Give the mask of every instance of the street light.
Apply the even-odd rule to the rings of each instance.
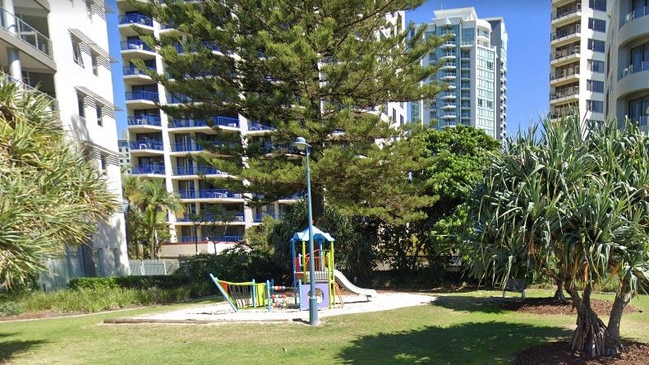
[[[310,146],[303,137],[297,137],[291,145],[301,151],[305,151],[306,159],[306,172],[307,194],[308,218],[309,244],[308,243],[309,255],[309,275],[310,283],[309,306],[309,319],[310,325],[314,326],[318,324],[317,300],[315,284],[315,271],[314,248],[313,235],[312,212],[312,204],[310,176],[309,157],[311,144]]]

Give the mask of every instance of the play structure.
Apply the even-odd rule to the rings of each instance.
[[[309,238],[308,228],[294,234],[291,240],[292,274],[293,285],[289,287],[285,286],[276,286],[271,279],[263,283],[256,283],[255,281],[234,283],[221,280],[210,274],[211,279],[235,312],[245,308],[256,308],[265,307],[269,312],[273,308],[285,308],[291,305],[297,306],[301,310],[309,310],[310,281],[315,280],[316,297],[319,309],[331,308],[335,305],[344,305],[340,287],[357,294],[364,295],[368,298],[376,296],[377,292],[373,289],[360,288],[351,283],[341,272],[335,269],[334,252],[334,237],[314,226],[313,231],[314,253],[314,277],[310,278],[309,255],[307,249]]]

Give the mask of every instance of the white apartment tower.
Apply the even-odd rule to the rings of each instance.
[[[450,33],[454,36],[421,61],[425,64],[437,64],[440,60],[444,62],[435,78],[447,83],[448,88],[439,94],[436,99],[411,104],[411,120],[439,128],[461,124],[475,127],[484,130],[487,135],[502,140],[506,135],[507,46],[508,38],[503,18],[479,19],[474,7],[434,11],[434,20],[428,24],[427,36],[443,36]]]
[[[638,123],[643,131],[649,132],[649,0],[616,0],[610,1],[609,8],[610,16],[606,56],[608,61],[606,75],[606,114],[610,117],[616,117],[619,122],[627,118]]]
[[[604,103],[605,97],[606,33],[609,26],[609,20],[606,0],[552,0],[550,47],[550,119],[557,120],[577,111],[582,120],[602,121],[605,117]]]
[[[69,139],[82,141],[91,158],[96,160],[97,166],[107,178],[110,188],[121,201],[121,178],[117,155],[116,124],[114,114],[113,95],[108,47],[108,37],[103,0],[1,0],[0,5],[0,53],[2,57],[0,64],[13,81],[28,87],[35,87],[52,98],[63,127],[69,134]],[[103,276],[127,274],[129,270],[125,236],[124,214],[119,213],[100,226],[98,231],[85,246],[78,249],[68,249],[67,262],[67,273],[58,273],[64,276]],[[49,284],[58,285],[65,277]]]

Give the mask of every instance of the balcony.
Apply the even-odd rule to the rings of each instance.
[[[1,7],[0,8],[0,16],[3,21],[1,27],[42,54],[51,59],[53,58],[52,53],[52,44],[48,37],[45,36],[27,23],[13,14]],[[16,25],[7,26],[11,23]]]
[[[239,242],[243,240],[243,236],[237,235],[227,235],[225,236],[209,236],[207,237],[209,241],[218,242]],[[201,238],[201,239],[195,236],[178,236],[178,243],[187,243],[204,242],[205,240]],[[177,219],[177,221],[182,222],[189,222],[188,218],[183,218],[181,219]]]
[[[181,119],[175,118],[170,121],[167,128],[183,128],[206,127],[213,123],[213,125],[224,126],[238,128],[239,126],[239,122],[238,118],[227,117],[221,116],[217,116],[210,118],[209,122],[203,119]]]
[[[455,60],[456,58],[456,54],[453,52],[447,52],[440,55],[440,60]]]
[[[176,167],[174,170],[174,175],[177,176],[187,176],[196,175],[195,169],[192,167]],[[189,198],[194,198],[194,196],[190,197],[185,197],[181,192],[181,197],[186,199]],[[190,193],[190,190],[185,192]],[[192,195],[194,195],[192,191]]]
[[[630,65],[623,69],[618,71],[618,81],[622,79],[635,73],[649,70],[649,61],[644,61],[635,65]]]
[[[198,165],[197,170],[198,174],[203,175],[216,175],[227,176],[228,174],[213,167],[209,166],[202,166]]]
[[[450,113],[445,113],[440,116],[441,119],[455,119],[457,118],[457,114],[454,112],[448,112]]]
[[[123,67],[123,76],[142,76],[147,77],[148,81],[150,79],[146,73],[138,68],[134,66],[129,66],[131,67]],[[152,67],[147,67],[146,70],[154,72],[157,72],[156,68]]]
[[[120,46],[122,51],[139,51],[154,52],[154,50],[147,45],[141,40],[137,39],[138,40],[132,40],[124,41],[120,42]]]
[[[580,68],[577,66],[575,67],[558,69],[550,73],[550,81],[558,83],[562,81],[569,81],[575,78],[579,77],[580,72]]]
[[[139,126],[144,126],[161,127],[161,119],[159,116],[151,115],[140,115],[138,116],[131,116],[127,118],[127,123],[129,127],[134,126],[132,127]]]
[[[248,131],[273,131],[276,129],[272,127],[258,122],[250,122],[248,125]]]
[[[563,49],[557,50],[553,53],[551,53],[551,64],[555,64],[564,63],[568,61],[577,60],[580,55],[580,46],[575,46],[568,49]]]
[[[130,151],[133,152],[139,150],[146,150],[163,151],[164,149],[162,141],[150,140],[136,140],[134,141],[130,141],[129,144]]]
[[[569,22],[573,17],[581,17],[581,4],[582,3],[578,2],[571,5],[561,7],[551,13],[551,20],[552,24],[557,25],[565,22]]]
[[[620,24],[620,28],[627,23],[631,22],[635,19],[643,17],[649,15],[649,5],[645,6],[640,6],[636,9],[624,15],[621,19]]]
[[[559,43],[569,39],[572,37],[580,36],[579,35],[581,31],[581,27],[578,23],[577,25],[571,26],[557,30],[556,32],[551,33],[551,43]]]
[[[126,92],[125,95],[125,99],[128,103],[128,101],[142,100],[154,102],[158,102],[159,100],[159,94],[158,92],[139,90],[138,91],[134,91]]]
[[[455,41],[450,40],[443,42],[440,46],[439,44],[439,48],[445,49],[446,48],[455,48],[456,46],[456,45]]]
[[[550,101],[552,102],[565,101],[565,99],[575,98],[578,97],[579,93],[579,87],[577,86],[574,86],[566,88],[561,88],[555,91],[550,93]]]
[[[204,190],[199,190],[198,194],[198,198],[205,199],[243,199],[243,194],[239,192],[234,192],[224,189],[202,189]]]
[[[142,166],[137,166],[132,168],[131,170],[131,174],[138,175],[142,174],[146,174],[165,175],[165,170],[164,166],[156,165],[140,165]]]
[[[444,72],[440,73],[440,79],[445,80],[451,80],[456,78],[456,73],[452,72]]]
[[[177,94],[175,95],[168,95],[167,98],[167,104],[182,104],[193,103],[193,99],[190,97],[186,95]]]
[[[130,13],[132,14],[120,15],[118,19],[118,25],[138,25],[153,26],[153,22],[151,18],[147,16],[137,13]]]

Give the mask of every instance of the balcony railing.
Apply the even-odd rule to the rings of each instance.
[[[219,170],[213,167],[207,166],[198,166],[197,169],[198,174],[205,175],[227,175],[227,173]]]
[[[0,71],[0,75],[7,78],[8,81],[17,85],[24,90],[28,90],[33,91],[44,96],[49,100],[50,104],[52,110],[58,110],[58,102],[55,98],[48,94],[32,86],[14,78],[4,72]]]
[[[637,18],[643,17],[649,15],[649,5],[647,6],[642,6],[637,8],[623,16],[620,22],[620,27],[629,22]]]
[[[141,115],[139,116],[131,116],[127,118],[127,124],[130,126],[143,126],[145,125],[150,126],[154,126],[161,127],[161,119],[159,116],[149,115]]]
[[[174,171],[176,176],[196,175],[195,169],[192,167],[176,167]],[[183,197],[181,193],[181,197],[186,198],[192,198],[195,196],[187,197]],[[190,193],[190,191],[185,191],[186,193]]]
[[[243,198],[243,193],[230,191],[226,189],[202,189],[204,190],[199,190],[198,194],[198,198],[206,199],[225,198],[235,199],[239,199]]]
[[[251,122],[248,127],[248,130],[251,131],[271,131],[276,129],[272,127],[258,122]]]
[[[649,61],[644,61],[640,63],[635,65],[630,65],[623,69],[619,71],[618,76],[618,80],[620,80],[630,75],[635,73],[649,70]]]
[[[131,171],[132,174],[154,174],[163,175],[165,174],[165,170],[164,166],[156,165],[140,165],[142,166],[137,166],[132,168]]]
[[[151,150],[156,150],[163,151],[163,145],[162,141],[148,140],[136,140],[134,141],[130,141],[129,148],[130,146],[131,151],[136,150],[146,149]]]
[[[129,66],[131,67],[123,67],[123,75],[125,76],[129,76],[140,75],[147,76],[147,74],[142,70],[134,66]],[[157,71],[155,67],[147,67],[147,70],[155,72]]]
[[[141,14],[135,13],[130,13],[132,14],[121,15],[118,20],[120,25],[125,24],[139,24],[149,26],[153,26],[153,22],[151,18],[147,16]]]
[[[178,95],[168,95],[167,98],[167,103],[169,104],[188,103],[192,103],[193,101],[194,100],[190,97],[185,95],[180,95],[176,94]]]
[[[579,89],[580,88],[577,86],[561,89],[550,93],[550,100],[560,99],[561,98],[574,96],[579,94]]]
[[[567,69],[563,69],[550,73],[550,80],[555,80],[565,78],[576,75],[579,75],[580,71],[579,67],[572,67],[574,68]]]
[[[46,55],[50,58],[52,58],[52,44],[48,37],[45,36],[27,23],[13,14],[0,7],[1,27]],[[6,20],[12,19],[14,25],[10,26]]]
[[[239,242],[243,240],[243,236],[237,235],[227,235],[225,236],[211,236],[200,238],[196,236],[181,236],[177,239],[179,243],[186,243],[205,242],[207,237],[209,241],[218,242],[235,242],[233,243]],[[181,220],[184,221],[186,220]]]
[[[143,41],[138,39],[139,40],[132,40],[124,41],[120,42],[121,50],[142,50],[146,51],[153,52],[153,49],[146,45]]]
[[[575,14],[581,11],[581,3],[577,3],[572,6],[568,7],[563,7],[551,13],[551,20],[554,20],[569,16],[573,14]]]
[[[552,54],[551,55],[551,60],[556,60],[561,58],[579,54],[580,52],[580,47],[577,46],[570,49],[557,50]]]
[[[563,38],[568,37],[572,35],[580,33],[581,29],[581,25],[577,25],[571,27],[567,29],[562,29],[558,31],[551,33],[551,41],[557,40]]]
[[[160,101],[159,100],[159,93],[157,92],[140,90],[138,91],[134,91],[126,92],[125,95],[125,100],[146,100],[156,102]]]

